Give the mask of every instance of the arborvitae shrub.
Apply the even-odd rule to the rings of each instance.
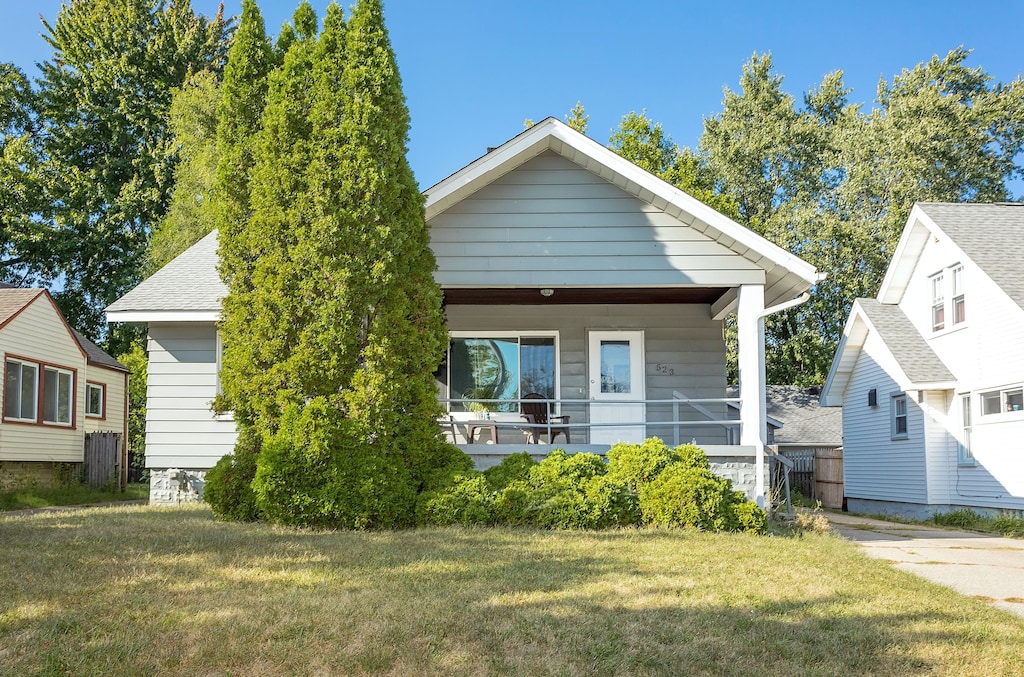
[[[678,452],[672,450],[658,437],[647,438],[642,444],[617,443],[607,453],[608,475],[621,480],[634,489],[652,481],[669,465],[679,460]]]
[[[260,452],[261,440],[259,433],[253,427],[242,427],[233,454],[224,456],[206,475],[203,497],[218,518],[227,520],[254,521],[259,518],[256,496],[251,484],[256,473],[257,458]]]
[[[455,524],[468,525],[488,525],[494,523],[494,508],[495,495],[484,476],[478,472],[472,472],[464,475],[455,476],[450,485],[438,490],[421,494],[417,506],[417,522],[423,525],[445,526]]]
[[[491,487],[497,491],[503,490],[513,482],[528,480],[531,468],[538,464],[527,451],[523,451],[506,456],[501,463],[485,470],[484,474]]]
[[[718,531],[730,529],[735,519],[735,514],[732,508],[733,498],[731,484],[728,480],[715,476],[707,469],[691,467],[678,463],[668,467],[653,481],[641,488],[639,496],[639,504],[643,520],[647,524],[670,527],[692,527],[708,531]]]
[[[347,434],[351,424],[321,396],[303,405],[289,405],[285,411],[278,431],[264,444],[253,484],[259,506],[273,522],[296,526],[367,529],[407,526],[413,521],[416,494],[403,467],[381,455],[369,453],[353,435]]]

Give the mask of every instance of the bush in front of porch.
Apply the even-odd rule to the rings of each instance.
[[[504,462],[482,473],[473,470],[453,473],[448,485],[421,495],[416,509],[420,525],[529,525],[542,528],[592,529],[625,526],[689,527],[707,531],[735,531],[764,532],[768,524],[765,512],[732,488],[731,482],[712,474],[705,452],[694,445],[682,445],[672,450],[658,438],[649,438],[641,444],[618,444],[608,451],[607,462],[593,453],[568,454],[557,448],[538,464],[525,452],[509,456]]]

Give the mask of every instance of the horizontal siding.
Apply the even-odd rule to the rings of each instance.
[[[448,305],[446,311],[449,329],[453,331],[470,331],[484,336],[488,332],[557,331],[559,338],[559,375],[560,397],[567,399],[585,399],[588,395],[587,352],[588,330],[644,330],[647,399],[671,399],[675,390],[694,398],[724,398],[726,374],[722,323],[711,319],[708,305],[593,305],[525,306],[484,306]],[[688,440],[695,436],[701,444],[725,444],[725,431],[720,427],[681,428],[681,439]],[[672,404],[648,405],[647,419],[652,422],[671,420]],[[572,416],[571,423],[587,421],[586,404],[563,404],[562,413]],[[703,417],[691,408],[681,404],[681,418],[700,421]],[[671,438],[672,428],[651,426],[649,432]],[[706,405],[721,418],[725,418],[724,405]],[[584,433],[573,431],[573,441],[587,442]],[[675,373],[669,374],[658,370],[658,365]]]
[[[764,271],[754,263],[648,203],[638,199],[550,151],[537,157],[431,219],[431,245],[439,264],[438,281],[444,286],[668,285],[672,284],[729,285],[741,282],[759,283],[764,280]]]
[[[149,330],[149,367],[147,393],[147,417],[146,440],[147,468],[186,467],[192,469],[210,468],[223,456],[233,450],[237,435],[234,421],[215,419],[210,405],[217,393],[216,354],[216,331],[213,323],[182,323],[174,324],[152,323]]]
[[[7,355],[13,355],[70,369],[76,370],[74,428],[59,426],[4,423],[0,417],[0,460],[59,462],[79,462],[83,460],[84,438],[84,407],[86,364],[84,355],[50,301],[42,294],[0,331],[0,350],[5,361]],[[39,379],[41,385],[43,376],[40,372]]]
[[[87,381],[102,384],[105,389],[105,405],[104,418],[100,419],[89,417],[85,417],[85,424],[86,432],[105,432],[109,431],[123,434],[125,423],[125,373],[94,365],[88,365]]]
[[[951,491],[951,501],[959,505],[1024,510],[1024,420],[1003,420],[996,422],[979,422],[977,416],[972,431],[972,447],[976,464],[972,467],[955,467]]]
[[[925,432],[928,502],[934,504],[945,504],[949,502],[950,471],[955,467],[958,461],[956,440],[947,429],[947,425],[956,426],[959,422],[957,409],[949,410],[953,405],[951,396],[947,402],[947,391],[926,391],[924,395],[923,411],[925,424]]]
[[[923,413],[913,397],[908,397],[908,440],[892,440],[890,422],[890,393],[900,390],[895,381],[886,371],[894,369],[877,335],[872,334],[868,338],[853,371],[844,396],[843,419],[844,463],[844,489],[846,497],[922,503],[927,499]],[[869,389],[877,389],[878,407],[868,407],[867,401]]]

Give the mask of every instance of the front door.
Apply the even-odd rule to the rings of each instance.
[[[589,336],[589,374],[590,420],[593,425],[590,430],[590,442],[596,444],[614,444],[619,441],[638,443],[645,438],[645,403],[643,331],[590,331]]]

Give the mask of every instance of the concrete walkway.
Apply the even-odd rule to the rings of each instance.
[[[859,544],[868,556],[890,561],[896,567],[998,607],[1024,617],[1024,540],[923,526],[902,524],[840,513],[825,513],[831,526],[844,537]]]

